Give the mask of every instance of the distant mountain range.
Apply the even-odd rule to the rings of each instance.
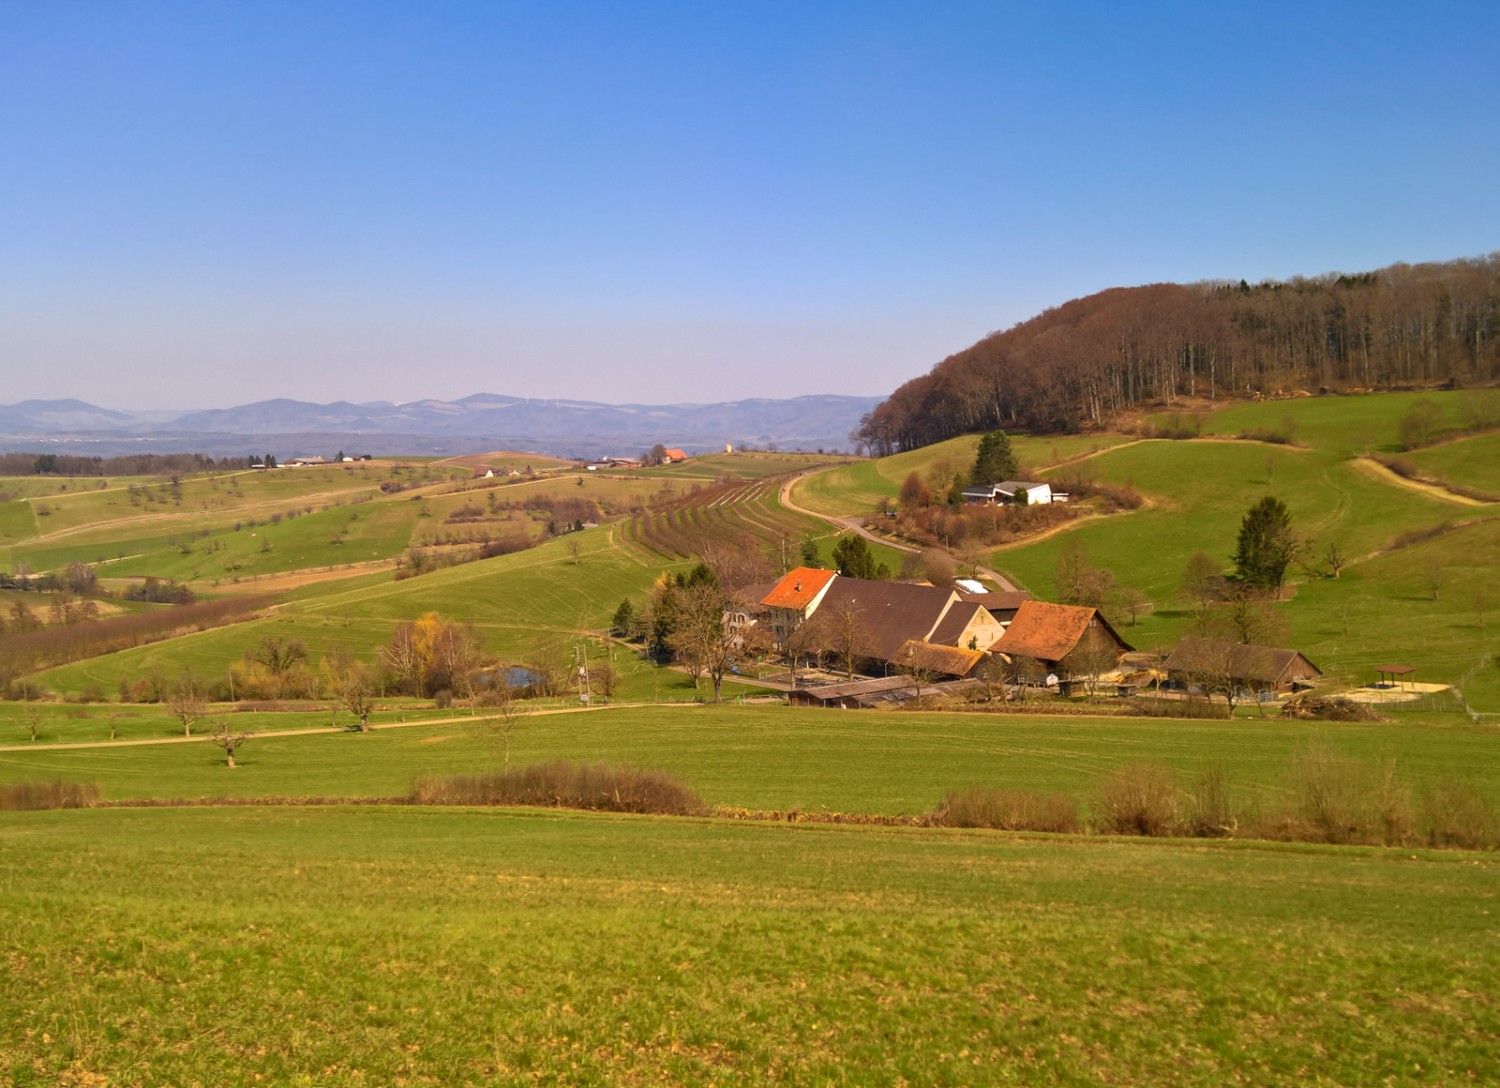
[[[201,452],[218,456],[266,451],[282,457],[321,452],[329,444],[380,454],[448,454],[498,448],[518,449],[561,456],[630,455],[660,443],[698,453],[732,444],[808,449],[849,449],[850,433],[883,398],[818,394],[782,400],[758,399],[707,404],[617,405],[563,399],[530,399],[483,393],[452,401],[379,402],[319,404],[278,398],[231,408],[168,413],[115,411],[76,400],[30,400],[0,407],[0,450],[47,449],[107,456],[145,450]]]

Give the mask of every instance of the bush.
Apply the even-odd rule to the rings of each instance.
[[[1098,818],[1100,830],[1112,833],[1151,836],[1169,835],[1176,831],[1179,820],[1179,802],[1178,789],[1172,772],[1166,767],[1155,764],[1134,763],[1126,765],[1104,776],[1099,783]]]
[[[1168,699],[1150,696],[1141,696],[1126,701],[1134,714],[1142,716],[1183,719],[1227,719],[1232,716],[1230,707],[1225,703],[1216,703],[1204,698],[1195,696],[1185,699]]]
[[[1290,820],[1285,828],[1285,838],[1333,843],[1364,843],[1403,844],[1411,841],[1413,825],[1410,791],[1398,778],[1393,760],[1375,768],[1338,754],[1326,741],[1314,740],[1292,756],[1290,773],[1300,827]]]
[[[1184,830],[1195,837],[1208,838],[1231,837],[1237,829],[1238,821],[1230,803],[1227,775],[1221,766],[1215,764],[1204,769],[1195,780],[1187,795],[1184,818]]]
[[[706,806],[694,792],[664,772],[558,760],[519,769],[481,774],[425,777],[418,781],[409,797],[410,803],[428,805],[518,805],[604,811],[695,816],[706,811]]]
[[[1077,800],[1063,794],[1000,789],[971,788],[960,791],[950,791],[935,814],[936,824],[947,827],[1074,833],[1080,830]]]
[[[1500,844],[1500,819],[1486,798],[1471,783],[1449,780],[1444,780],[1424,792],[1422,808],[1427,841],[1431,846],[1470,849],[1492,849]]]
[[[0,785],[0,811],[26,811],[52,809],[90,807],[100,800],[101,792],[97,784],[89,783],[85,784],[58,780],[48,782],[37,782]]]

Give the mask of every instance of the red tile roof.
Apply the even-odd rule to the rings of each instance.
[[[838,575],[836,571],[799,567],[787,573],[760,602],[768,607],[802,611],[814,601],[826,585]]]
[[[1132,649],[1094,609],[1029,600],[1021,603],[1005,635],[990,647],[991,652],[999,652],[1010,657],[1021,656],[1052,662],[1060,661],[1075,649],[1079,641],[1095,620],[1125,650]]]

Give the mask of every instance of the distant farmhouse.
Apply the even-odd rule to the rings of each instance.
[[[1041,505],[1068,501],[1067,493],[1054,493],[1048,482],[1007,480],[985,486],[967,488],[962,493],[966,502],[990,505]]]

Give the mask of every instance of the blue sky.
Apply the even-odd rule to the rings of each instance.
[[[982,336],[1077,296],[1119,284],[1292,276],[1475,255],[1500,249],[1500,4],[1003,4],[147,3],[60,3],[0,7],[0,401],[71,396],[118,408],[216,407],[282,395],[308,400],[453,398],[477,391],[651,403],[838,392],[880,395]]]

